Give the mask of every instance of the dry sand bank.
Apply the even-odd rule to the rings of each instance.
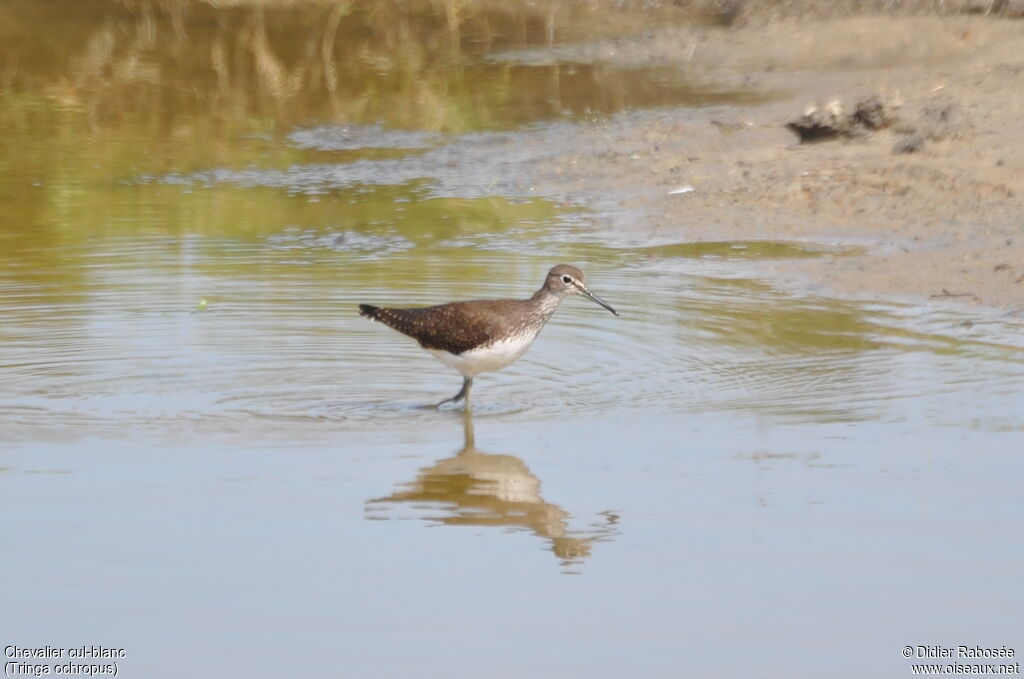
[[[757,26],[670,29],[632,40],[576,48],[572,58],[637,65],[673,64],[708,82],[738,85],[779,93],[771,102],[739,107],[723,118],[721,110],[682,115],[656,115],[628,125],[593,125],[584,132],[583,150],[561,155],[543,169],[544,181],[559,182],[574,195],[612,197],[641,217],[629,226],[660,240],[785,239],[868,244],[863,255],[798,261],[779,268],[778,276],[860,296],[936,298],[1002,308],[1024,316],[1024,21],[990,16],[927,16],[879,16],[773,22]],[[840,99],[848,104],[874,93],[902,104],[892,126],[852,138],[803,145],[783,126],[813,103]],[[693,185],[692,193],[668,195],[681,185]],[[895,152],[896,145],[916,149],[910,153]]]

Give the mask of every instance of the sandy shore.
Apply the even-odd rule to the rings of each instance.
[[[947,299],[953,302],[997,307],[1024,317],[1024,56],[1024,21],[962,14],[958,16],[880,16],[777,22],[759,26],[668,29],[633,40],[576,48],[572,58],[623,65],[680,65],[700,80],[774,94],[769,101],[732,108],[639,117],[628,124],[593,125],[584,132],[586,143],[554,159],[543,170],[544,180],[559,182],[576,196],[616,200],[634,216],[629,226],[659,241],[746,239],[803,240],[864,246],[862,254],[801,260],[776,268],[781,279],[861,297]],[[848,111],[855,101],[874,94],[900,107],[889,126],[850,137],[802,145],[784,123],[800,116],[808,105],[840,100]],[[689,185],[693,192],[670,194],[675,189]]]

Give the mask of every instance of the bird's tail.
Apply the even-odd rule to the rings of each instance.
[[[359,304],[360,316],[372,320],[380,320],[379,315],[380,308],[378,307],[366,304]]]

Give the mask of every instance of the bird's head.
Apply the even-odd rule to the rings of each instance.
[[[618,312],[611,306],[589,291],[585,284],[583,273],[577,268],[570,265],[561,264],[552,268],[548,273],[545,283],[546,289],[562,298],[572,294],[580,295],[598,304],[618,317]]]

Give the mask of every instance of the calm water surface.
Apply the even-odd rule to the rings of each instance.
[[[678,677],[906,676],[905,644],[1024,647],[1020,488],[1024,463],[1024,352],[1019,321],[927,307],[847,301],[782,291],[757,276],[758,266],[803,257],[843,257],[843,248],[806,243],[720,242],[623,246],[590,236],[593,215],[529,184],[522,165],[551,150],[564,129],[638,107],[726,105],[759,97],[688,81],[685,73],[597,71],[569,64],[515,65],[487,54],[607,36],[623,19],[521,9],[447,13],[438,5],[263,3],[220,9],[204,3],[10,3],[3,6],[0,172],[0,537],[5,545],[2,644],[123,647],[122,676],[631,676]],[[555,262],[576,263],[621,318],[578,298],[566,302],[524,360],[475,382],[473,415],[421,408],[456,392],[462,380],[397,334],[356,317],[355,304],[427,304],[462,298],[530,295]]]

